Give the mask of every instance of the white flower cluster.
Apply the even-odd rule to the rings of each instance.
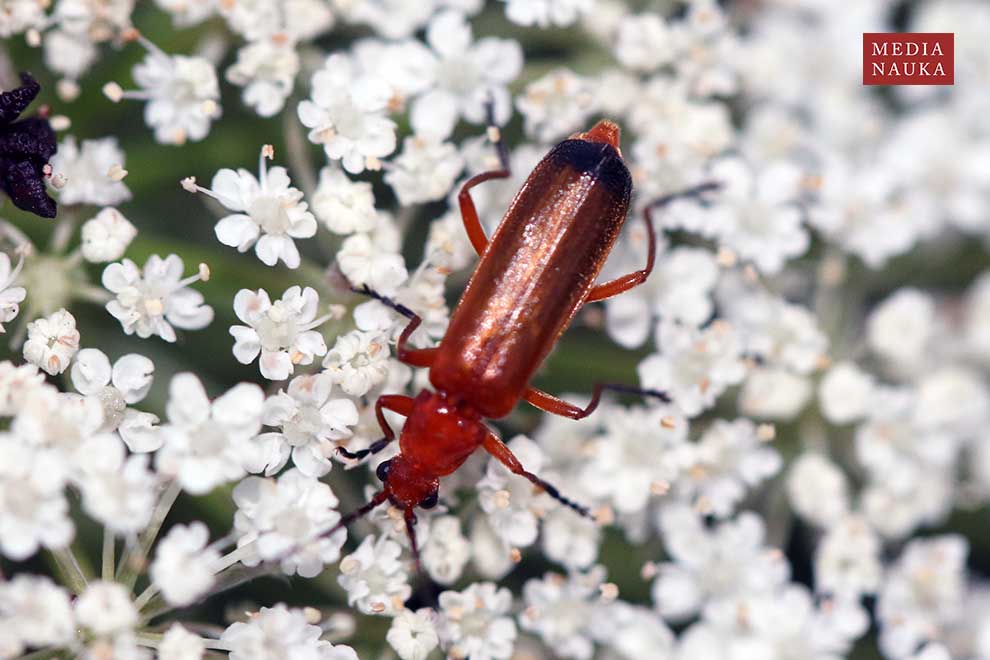
[[[611,0],[0,0],[0,38],[23,37],[55,79],[60,115],[43,114],[64,136],[43,175],[60,208],[53,227],[0,218],[0,330],[11,350],[0,361],[0,659],[30,654],[88,658],[285,658],[518,659],[990,660],[990,587],[978,574],[986,551],[972,514],[990,504],[990,102],[990,5],[976,0],[789,1],[641,3]],[[398,363],[393,349],[412,309],[423,320],[410,346],[433,348],[448,328],[450,294],[463,288],[476,255],[461,222],[459,192],[467,178],[502,168],[493,140],[506,147],[510,173],[470,191],[488,236],[535,164],[553,146],[605,116],[623,126],[622,154],[634,180],[633,209],[600,280],[638,271],[655,251],[656,267],[643,285],[575,316],[619,346],[626,364],[563,345],[578,373],[624,373],[648,392],[637,402],[610,396],[585,420],[509,417],[498,424],[522,465],[592,512],[584,518],[494,459],[478,454],[441,482],[438,508],[417,512],[415,549],[402,510],[383,502],[349,540],[345,516],[377,490],[370,473],[339,451],[381,450],[383,425],[399,431],[403,417],[375,407],[382,394],[414,395],[430,385],[427,372]],[[863,32],[955,32],[956,86],[861,86]],[[90,120],[70,104],[86,86],[102,109],[127,116],[141,101],[149,146],[132,145],[128,135],[85,136]],[[303,606],[257,605],[221,595],[248,580],[271,574],[316,579],[290,602],[324,592]],[[240,117],[229,84],[267,135],[250,135],[241,143],[260,152],[257,173],[241,169],[225,149]],[[133,54],[133,90],[105,78],[99,58]],[[155,178],[173,158],[188,171],[180,186],[204,204]],[[401,444],[395,441],[368,461],[381,475]],[[128,179],[123,143],[142,176]],[[400,305],[354,296],[364,287]],[[58,570],[40,576],[39,552]],[[710,181],[704,194],[678,194]]]

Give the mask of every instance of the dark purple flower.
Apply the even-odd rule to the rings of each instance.
[[[47,119],[39,116],[15,121],[40,92],[40,85],[30,74],[21,73],[21,87],[0,94],[0,187],[11,199],[18,208],[50,219],[56,215],[56,202],[47,194],[44,168],[57,149],[55,134]]]

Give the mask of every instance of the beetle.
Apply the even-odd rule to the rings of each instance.
[[[365,287],[353,290],[381,301],[409,319],[397,342],[397,358],[410,366],[428,368],[432,390],[424,390],[415,397],[391,394],[378,397],[375,414],[385,436],[365,449],[353,452],[338,447],[338,452],[349,459],[360,459],[381,450],[397,438],[384,416],[385,409],[407,418],[399,435],[400,453],[378,466],[377,475],[384,485],[365,505],[346,515],[321,537],[331,534],[388,500],[402,511],[414,559],[420,565],[415,533],[415,509],[436,506],[440,478],[455,472],[478,448],[486,451],[511,470],[583,516],[590,517],[588,508],[562,495],[557,488],[527,470],[484,420],[506,417],[521,399],[549,413],[580,420],[595,411],[606,389],[666,398],[665,393],[614,384],[596,384],[590,404],[582,408],[528,385],[557,340],[583,305],[617,295],[645,282],[655,264],[656,243],[652,215],[654,208],[675,198],[704,193],[718,184],[706,183],[648,204],[644,213],[649,239],[646,267],[599,285],[594,283],[619,234],[630,207],[632,181],[620,151],[620,128],[606,119],[558,144],[540,161],[520,189],[490,240],[486,236],[469,191],[487,180],[510,177],[507,148],[492,128],[501,169],[480,173],[464,183],[457,197],[468,238],[481,257],[438,347],[411,349],[409,341],[422,319],[408,308]]]

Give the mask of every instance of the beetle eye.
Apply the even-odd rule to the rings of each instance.
[[[387,460],[379,464],[376,469],[376,476],[380,481],[385,482],[388,476],[389,469],[391,460]]]
[[[419,507],[423,509],[430,509],[434,507],[438,504],[438,491],[434,491],[426,497],[419,503]]]

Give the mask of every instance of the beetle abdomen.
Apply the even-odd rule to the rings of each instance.
[[[429,376],[436,389],[457,393],[486,418],[505,417],[519,400],[532,377],[593,286],[626,218],[631,192],[631,178],[618,150],[609,143],[578,138],[559,143],[535,168],[515,198],[491,240],[454,313]]]

